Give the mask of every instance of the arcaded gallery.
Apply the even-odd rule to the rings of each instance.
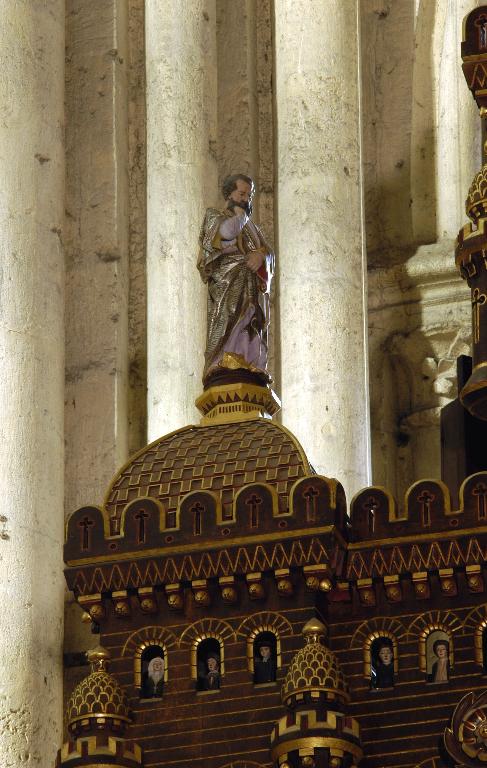
[[[475,0],[0,0],[0,675],[0,768],[487,768],[487,6]]]

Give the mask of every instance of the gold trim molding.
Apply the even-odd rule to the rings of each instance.
[[[202,414],[201,425],[222,424],[271,417],[279,411],[281,406],[279,398],[270,388],[242,382],[213,386],[204,391],[195,402],[197,408]]]
[[[362,749],[352,742],[334,737],[318,736],[309,736],[287,741],[283,741],[279,744],[271,748],[271,758],[273,762],[289,752],[304,749],[308,749],[313,750],[319,748],[338,749],[346,753],[352,754],[358,760],[362,759],[363,753]]]

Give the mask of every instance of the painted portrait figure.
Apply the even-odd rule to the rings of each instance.
[[[220,661],[216,654],[210,654],[206,659],[206,669],[203,675],[201,675],[199,688],[202,690],[215,690],[220,688]]]
[[[165,665],[163,655],[157,655],[150,659],[143,674],[141,693],[141,698],[146,698],[161,697],[163,693],[164,683],[164,675]]]
[[[383,638],[376,639],[371,647],[371,688],[376,689],[390,688],[394,687],[394,657],[392,641],[388,638]]]
[[[450,637],[444,632],[440,630],[431,633],[428,637],[426,643],[427,665],[427,681],[430,683],[444,683],[449,681],[451,669],[450,666]]]
[[[276,678],[275,640],[264,637],[256,641],[255,646],[254,669],[254,684],[260,684],[274,682]]]

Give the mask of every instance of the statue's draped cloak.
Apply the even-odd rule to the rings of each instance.
[[[259,228],[251,221],[245,224],[237,238],[237,253],[223,253],[219,228],[224,219],[232,213],[211,208],[206,211],[200,237],[201,250],[198,260],[198,268],[204,282],[208,284],[207,335],[204,378],[220,361],[225,351],[244,356],[248,365],[263,370],[267,368],[267,336],[269,320],[269,289],[274,263],[273,254]],[[246,262],[249,252],[263,247],[267,253],[263,266],[257,274],[248,269]]]

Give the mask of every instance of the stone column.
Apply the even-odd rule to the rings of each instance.
[[[205,343],[206,309],[205,288],[196,269],[199,233],[205,208],[218,202],[216,162],[216,19],[215,0],[194,0],[185,4],[175,0],[149,0],[146,5],[147,137],[147,221],[148,345],[148,424],[149,440],[200,419],[193,402],[202,389],[201,381]]]
[[[316,471],[339,479],[345,486],[348,497],[369,481],[369,431],[362,211],[362,193],[357,0],[275,0],[278,243],[281,362],[283,422],[300,439]]]
[[[460,60],[460,48],[463,18],[480,0],[435,0],[431,2],[417,4],[415,19],[412,116],[411,145],[411,206],[415,239],[418,244],[431,242],[445,238],[454,239],[464,220],[464,201],[472,177],[480,165],[480,131],[474,102],[464,84]]]
[[[258,103],[257,84],[257,49],[256,0],[246,0],[236,3],[229,3],[224,0],[217,0],[218,111],[221,118],[218,123],[218,144],[219,178],[220,183],[226,175],[239,171],[250,174],[258,183],[260,166],[259,149]],[[234,55],[238,49],[239,55]]]
[[[68,514],[84,504],[100,503],[113,474],[127,458],[128,298],[128,155],[127,76],[128,58],[126,5],[118,0],[68,0],[66,31],[66,260],[67,268],[66,291],[66,510]]]
[[[273,108],[272,79],[272,16],[270,0],[244,0],[234,3],[223,0],[217,0],[218,122],[218,172],[220,185],[226,175],[235,171],[250,174],[256,183],[253,218],[261,226],[270,245],[274,246],[274,219],[273,215],[274,195]],[[275,367],[275,326],[271,324],[268,342],[268,367],[279,389]],[[271,288],[271,307],[274,312],[274,282]]]
[[[480,122],[476,105],[465,83],[460,60],[460,48],[463,19],[475,4],[472,0],[447,0],[446,7],[444,2],[438,2],[434,43],[432,50],[436,52],[437,76],[437,138],[436,161],[437,199],[437,236],[454,239],[465,220],[465,199],[473,177],[481,165]]]
[[[63,576],[62,572],[63,508],[64,268],[61,235],[64,211],[63,101],[64,82],[64,0],[10,0],[1,4],[0,43],[0,98],[2,117],[0,124],[0,376],[0,501],[0,602],[2,609],[0,640],[0,763],[7,768],[52,768],[62,736],[62,688]]]

